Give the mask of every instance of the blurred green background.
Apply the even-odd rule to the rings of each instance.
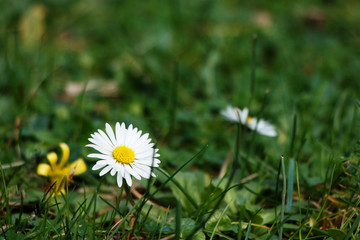
[[[164,168],[172,169],[181,165],[208,143],[209,148],[200,160],[192,164],[192,169],[199,169],[216,175],[230,149],[233,149],[234,129],[218,112],[229,104],[249,108],[251,116],[261,116],[275,125],[278,132],[277,138],[257,137],[253,155],[249,159],[248,174],[267,166],[276,172],[280,155],[291,157],[297,156],[302,165],[302,174],[316,178],[313,184],[324,181],[330,154],[337,157],[348,155],[358,138],[359,126],[356,116],[359,86],[360,52],[360,2],[355,0],[289,1],[236,1],[232,0],[166,1],[78,1],[60,0],[56,1],[2,0],[0,4],[0,130],[1,142],[0,157],[2,164],[23,161],[25,166],[16,170],[34,178],[36,165],[44,160],[44,155],[61,141],[70,144],[72,159],[86,156],[90,150],[84,147],[90,134],[108,122],[114,127],[116,121],[131,123],[151,136],[157,142]],[[296,137],[291,149],[291,137],[295,114],[297,123]],[[250,142],[250,136],[242,142],[244,150]],[[90,168],[94,163],[87,159]]]

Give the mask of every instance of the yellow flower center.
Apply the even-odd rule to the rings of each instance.
[[[135,154],[133,150],[125,146],[119,146],[115,148],[113,152],[113,156],[116,160],[117,162],[125,164],[129,164],[133,162],[134,162],[135,156]]]
[[[248,117],[247,119],[247,123],[250,123],[253,118],[252,117]]]

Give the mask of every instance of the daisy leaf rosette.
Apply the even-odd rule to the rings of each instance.
[[[107,122],[105,125],[105,132],[99,128],[96,133],[91,134],[91,138],[87,139],[92,143],[85,146],[94,148],[98,153],[90,153],[87,157],[99,159],[92,168],[92,170],[97,170],[102,169],[98,175],[102,176],[109,172],[113,176],[117,175],[117,185],[121,187],[125,178],[126,184],[131,187],[132,183],[132,177],[138,180],[142,178],[148,179],[152,176],[157,177],[152,171],[152,167],[158,167],[160,163],[158,149],[154,147],[155,143],[152,143],[148,133],[142,134],[142,130],[135,129],[131,123],[127,129],[125,124],[117,122],[115,126],[115,132]]]

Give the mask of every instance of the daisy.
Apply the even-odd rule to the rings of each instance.
[[[258,133],[266,136],[273,137],[277,136],[276,130],[272,124],[262,119],[257,120],[256,118],[248,118],[247,122],[247,126],[252,130],[256,130]]]
[[[139,180],[143,177],[147,179],[151,176],[156,177],[152,172],[151,167],[159,167],[160,160],[157,159],[160,155],[157,148],[154,148],[155,143],[152,143],[148,133],[142,135],[142,131],[135,129],[131,123],[127,129],[124,122],[121,125],[117,121],[115,128],[115,133],[108,123],[105,124],[105,132],[100,129],[96,132],[88,139],[92,144],[85,145],[88,147],[92,147],[100,153],[93,153],[88,155],[88,157],[99,159],[93,167],[92,170],[102,169],[99,174],[101,176],[109,172],[113,176],[117,173],[117,183],[120,188],[123,183],[123,178],[125,179],[128,186],[132,186],[132,180],[131,176]]]
[[[262,119],[257,120],[257,118],[253,118],[248,116],[248,111],[247,107],[242,110],[236,107],[229,106],[228,105],[226,109],[221,111],[221,114],[228,120],[232,122],[239,122],[244,125],[251,129],[256,131],[260,134],[267,136],[273,137],[277,135],[276,131],[273,125],[266,121]]]
[[[236,107],[229,106],[228,105],[226,109],[221,111],[221,113],[228,121],[235,122],[240,122],[245,125],[247,121],[248,117],[248,110],[249,109],[245,108],[242,110]]]

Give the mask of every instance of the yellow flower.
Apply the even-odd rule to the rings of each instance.
[[[70,164],[66,164],[68,160],[70,151],[68,145],[64,143],[59,144],[62,152],[62,156],[58,164],[58,157],[55,152],[51,152],[47,154],[46,158],[50,164],[42,163],[38,165],[37,170],[37,174],[43,176],[50,177],[53,185],[52,191],[57,195],[61,195],[61,193],[65,194],[65,187],[72,178],[73,175],[78,175],[86,172],[87,168],[84,159],[80,158]]]

